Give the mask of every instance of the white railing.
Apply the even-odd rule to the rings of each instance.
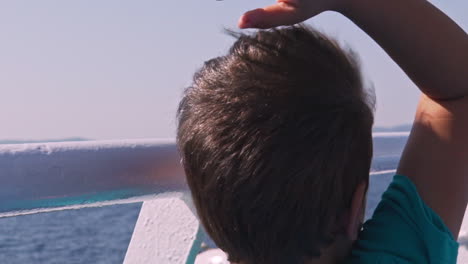
[[[0,217],[8,217],[41,212],[144,201],[124,263],[193,263],[201,243],[198,243],[203,236],[197,220],[191,208],[183,172],[180,165],[178,153],[173,140],[147,140],[101,141],[0,145]]]
[[[204,235],[193,210],[174,140],[162,140],[149,139],[141,140],[99,141],[0,145],[0,217],[10,217],[19,215],[69,209],[144,201],[125,259],[126,264],[149,263],[194,263]],[[376,157],[384,167],[376,169],[383,171],[395,169],[395,158],[401,154],[407,133],[374,134],[374,145]]]
[[[121,141],[99,141],[77,142],[0,145],[0,217],[80,207],[100,205],[107,203],[132,202],[149,198],[146,196],[165,195],[186,190],[184,175],[179,163],[178,154],[173,140],[123,140]]]

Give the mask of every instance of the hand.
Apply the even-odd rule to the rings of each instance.
[[[270,28],[278,26],[295,24],[306,20],[318,14],[328,10],[333,10],[337,8],[340,3],[348,0],[277,0],[276,4],[246,12],[240,19],[238,25],[241,28]]]

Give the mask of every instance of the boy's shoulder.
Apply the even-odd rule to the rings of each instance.
[[[421,199],[415,186],[410,179],[402,175],[395,175],[392,182],[386,192],[382,195],[382,199],[371,218],[365,223],[353,250],[348,263],[440,263],[448,264],[457,262],[458,244],[454,239],[450,231],[439,216],[430,208]]]

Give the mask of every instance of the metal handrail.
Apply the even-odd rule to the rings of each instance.
[[[98,141],[0,145],[0,217],[14,216],[24,214],[120,203],[126,203],[146,200],[159,196],[187,190],[174,140],[166,139],[144,139],[140,140]]]

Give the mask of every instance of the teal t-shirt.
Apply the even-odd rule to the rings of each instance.
[[[371,219],[365,223],[352,251],[348,264],[394,264],[398,263],[413,264],[453,264],[457,263],[458,245],[451,233],[438,215],[422,201],[414,184],[407,177],[400,175],[395,175],[391,184],[384,194]]]

